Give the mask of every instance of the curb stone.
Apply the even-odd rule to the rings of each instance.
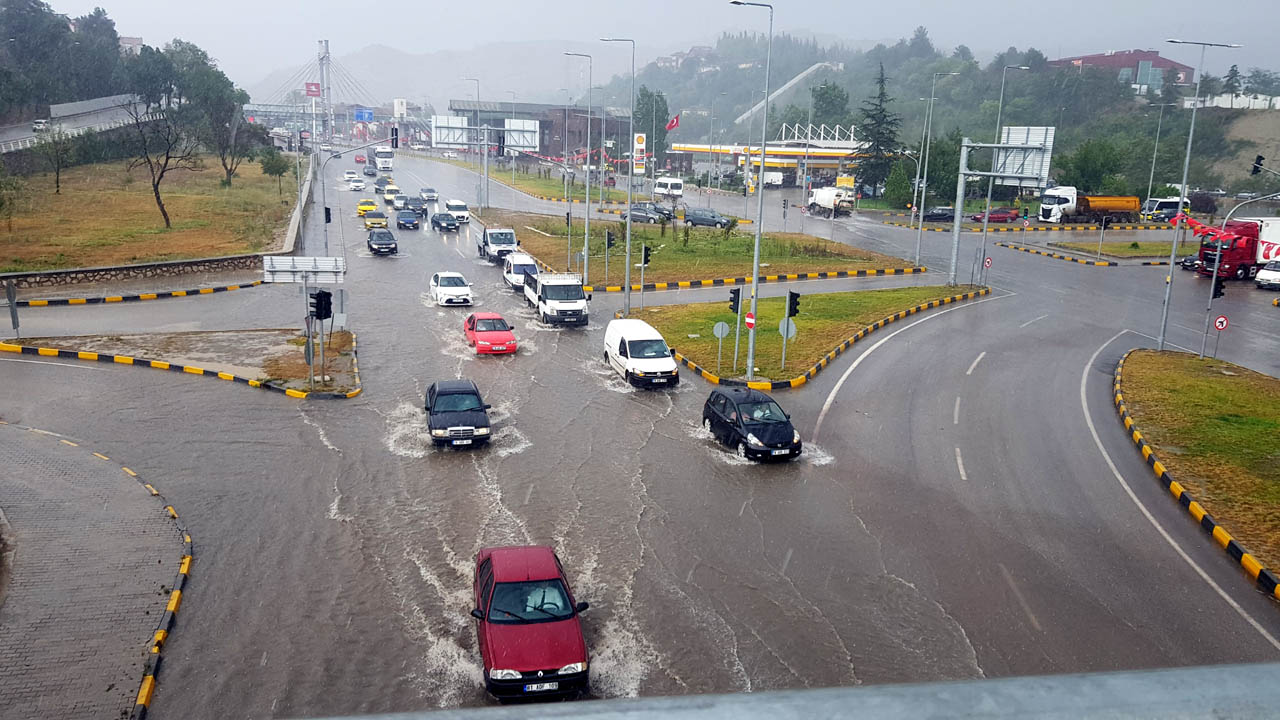
[[[1280,601],[1280,586],[1276,573],[1266,568],[1222,527],[1213,518],[1173,477],[1155,454],[1150,445],[1135,424],[1125,404],[1122,388],[1122,379],[1124,364],[1134,350],[1129,350],[1119,361],[1114,372],[1113,401],[1119,416],[1131,440],[1141,453],[1144,460],[1160,483],[1200,526],[1232,559],[1238,563],[1262,591]]]
[[[262,285],[262,279],[243,284],[183,290],[162,291],[153,293],[85,298],[61,298],[20,300],[16,302],[16,307],[31,307],[85,305],[152,300],[179,297],[194,296],[233,291]]]
[[[1043,226],[1023,227],[988,227],[988,233],[1013,232],[1052,232],[1095,231],[1101,228],[1097,225],[1068,225],[1047,227]],[[1108,230],[1161,230],[1172,229],[1161,226],[1137,225],[1109,225]],[[882,221],[883,224],[900,227],[916,229],[916,224],[891,221]],[[949,227],[926,227],[922,230],[937,232],[951,232],[953,228]],[[963,232],[978,232],[981,228],[962,227]]]
[[[1119,263],[1109,261],[1091,260],[1085,260],[1060,254],[1043,251],[1035,249],[1016,246],[1001,242],[994,242],[996,246],[1028,253],[1049,257],[1055,259],[1076,263],[1088,266],[1109,267],[1114,267],[1119,266]]]

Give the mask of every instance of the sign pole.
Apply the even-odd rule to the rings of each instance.
[[[20,326],[17,308],[16,291],[15,282],[11,279],[7,279],[5,285],[5,289],[11,320],[11,324],[12,328],[15,332],[15,338],[21,338],[19,328]]]
[[[717,364],[717,374],[721,373],[721,363],[723,340],[723,336],[718,336]]]
[[[736,317],[735,326],[734,360],[733,366],[733,370],[736,374],[739,355],[739,344],[742,315],[742,304],[740,299]]]
[[[781,334],[782,340],[782,347],[780,367],[781,369],[785,369],[785,365],[787,344],[787,336],[785,331]],[[784,331],[786,326],[785,323],[788,318],[784,318]]]
[[[306,310],[305,318],[306,340],[306,347],[305,358],[308,365],[308,377],[310,390],[314,390],[314,351],[312,343],[312,319],[309,306],[309,286],[305,274],[303,277],[303,288],[304,306]]]
[[[644,281],[646,265],[643,261],[640,266],[640,305],[642,309],[644,306]],[[643,259],[646,246],[642,246],[642,259]]]
[[[1215,337],[1215,344],[1212,357],[1216,360],[1218,349],[1218,343],[1221,337],[1223,331],[1219,331]]]

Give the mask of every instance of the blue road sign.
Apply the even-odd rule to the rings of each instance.
[[[357,108],[354,113],[355,122],[373,122],[373,110],[366,108]]]

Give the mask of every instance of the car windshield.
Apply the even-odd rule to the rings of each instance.
[[[645,340],[635,340],[628,343],[629,356],[632,358],[638,358],[642,359],[651,358],[669,357],[670,353],[664,341],[660,339],[649,339]]]
[[[513,232],[503,231],[497,231],[489,233],[489,240],[492,245],[508,245],[515,244],[515,237]]]
[[[467,211],[467,206],[463,203],[446,203],[446,208],[452,212],[463,211]]]
[[[515,276],[532,275],[536,275],[538,271],[536,265],[532,264],[513,264],[511,271]]]
[[[408,197],[402,194],[397,194],[394,199],[401,202],[407,201]]]
[[[417,215],[411,211],[402,211],[397,215],[401,219],[416,219]]]
[[[442,276],[439,280],[439,287],[465,287],[466,283],[464,278],[457,276]]]
[[[1048,206],[1052,206],[1062,204],[1066,204],[1068,201],[1067,197],[1046,195],[1041,198],[1041,205]]]
[[[442,394],[437,396],[435,405],[432,409],[433,412],[463,412],[483,409],[483,404],[477,395],[470,393],[458,393],[456,394]]]
[[[787,420],[786,414],[782,410],[773,400],[768,401],[740,403],[738,407],[745,422],[769,423],[776,422],[783,422]]]
[[[476,330],[481,332],[500,331],[505,331],[510,329],[504,319],[500,318],[484,318],[477,320]]]
[[[440,213],[435,215],[435,219],[439,222],[446,222],[444,223],[452,222],[456,219],[450,214],[444,213]]]
[[[517,624],[568,619],[574,615],[574,608],[570,605],[568,593],[562,581],[558,579],[502,583],[496,584],[492,593],[488,616],[489,622],[505,624]]]
[[[374,242],[394,242],[394,236],[388,231],[382,230],[384,231],[374,231],[370,236],[370,240]]]
[[[433,188],[424,188],[421,192],[428,194],[435,194],[436,192],[437,191]]]
[[[1280,271],[1280,261],[1273,261],[1266,264],[1263,269],[1269,271]]]
[[[547,285],[543,287],[546,300],[561,301],[569,301],[584,299],[584,292],[581,285]]]

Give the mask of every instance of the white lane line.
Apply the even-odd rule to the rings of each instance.
[[[953,425],[958,425],[960,408],[961,401],[961,397],[957,396],[955,400],[953,411]]]
[[[998,563],[1005,580],[1008,585],[1014,594],[1016,599],[1036,631],[1042,631],[1042,628],[1026,600],[1016,585],[1009,571],[1002,563]]]
[[[1047,318],[1050,315],[1047,314],[1040,316],[1020,325],[1020,328],[1024,328],[1040,320]]]
[[[966,376],[970,376],[980,361],[982,360],[986,353],[983,351],[977,356],[966,372]]]
[[[955,451],[955,457],[960,477],[963,481],[967,482],[968,478],[965,470],[960,449],[956,446]]]
[[[549,233],[545,232],[531,226],[523,226],[527,229],[540,234],[549,237],[553,236]]]
[[[95,370],[102,370],[103,368],[66,363],[62,363],[19,359],[0,358],[0,361],[9,362],[37,364],[50,365],[74,369]]]
[[[783,561],[780,573],[784,575],[786,571],[793,554],[793,548],[788,548]]]
[[[455,247],[455,250],[457,254],[461,257],[466,258],[466,256],[459,247]]]
[[[1166,341],[1167,346],[1182,350],[1186,352],[1196,353],[1197,351]],[[1154,336],[1151,336],[1131,329],[1126,331],[1157,342],[1158,342],[1158,338]]]
[[[1085,364],[1082,370],[1079,393],[1082,410],[1088,428],[1097,448],[1113,476],[1143,515],[1165,541],[1194,571],[1198,576],[1269,643],[1280,651],[1280,642],[1273,636],[1215,582],[1176,542],[1141,502],[1125,479],[1119,472],[1101,441],[1091,417],[1088,405],[1086,389],[1089,372],[1097,358],[1105,348],[1126,332],[1135,332],[1128,330],[1122,330],[1100,346]]]
[[[1016,292],[1005,295],[990,297],[963,305],[957,305],[926,316],[907,325],[889,334],[864,351],[846,370],[828,395],[824,403],[816,422],[813,437],[816,442],[823,422],[833,403],[836,396],[848,378],[857,367],[873,352],[898,334],[914,327],[919,324],[944,315],[950,312],[971,307],[991,301],[1016,296]]]
[[[746,508],[750,501],[748,500],[749,501],[744,501],[740,509],[739,516],[740,517],[742,517],[744,513]]]

